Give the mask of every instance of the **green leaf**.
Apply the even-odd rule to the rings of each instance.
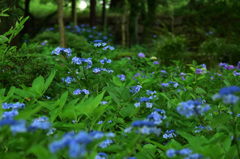
[[[59,107],[55,108],[54,110],[50,112],[51,118],[50,116],[50,121],[53,122],[57,117],[58,116],[59,116],[62,110],[64,105],[65,105],[68,95],[68,91],[67,91],[63,94],[62,95],[59,101]]]
[[[183,137],[188,140],[189,143],[195,150],[204,151],[204,148],[201,146],[207,144],[208,142],[208,140],[203,136],[193,136],[183,131],[177,131],[177,133]]]
[[[39,96],[41,96],[43,91],[44,85],[44,78],[41,76],[38,77],[34,80],[32,84],[32,88],[37,92]]]
[[[121,87],[123,85],[122,82],[118,77],[114,76],[113,77],[113,81],[116,86]]]
[[[46,91],[49,86],[54,78],[56,73],[56,72],[55,68],[54,70],[52,70],[50,75],[46,80],[46,81],[44,85],[44,91]]]
[[[122,108],[122,111],[121,109],[120,114],[124,117],[131,117],[132,115],[132,114],[136,108],[135,109],[134,105],[129,105],[129,106]]]
[[[119,152],[123,150],[122,146],[114,144],[115,145],[110,145],[103,149],[104,152],[112,152],[110,153],[115,152]]]
[[[36,107],[32,109],[33,108],[26,108],[22,111],[20,112],[22,113],[18,113],[20,114],[16,116],[16,119],[23,119],[28,120],[26,119],[31,119],[32,117],[33,116],[38,112],[40,111],[42,107],[40,106],[36,106]]]
[[[31,153],[35,155],[36,156],[38,157],[36,158],[43,159],[50,158],[52,159],[57,158],[52,154],[51,154],[49,150],[45,147],[41,145],[35,145],[31,147],[27,152],[29,154]]]
[[[196,93],[201,95],[202,94],[206,94],[207,92],[203,89],[199,87],[198,87],[195,89]]]
[[[2,35],[0,35],[0,44],[3,44],[8,41],[8,38],[6,36]]]
[[[142,147],[149,152],[154,156],[154,155],[157,149],[156,146],[157,145],[147,144]]]
[[[161,95],[169,101],[170,101],[170,100],[165,93],[158,93]]]
[[[77,115],[84,114],[88,116],[88,117],[92,117],[92,115],[93,115],[96,108],[97,108],[101,101],[105,92],[104,90],[103,92],[93,99],[94,98],[90,98],[83,103],[78,104],[75,108]]]

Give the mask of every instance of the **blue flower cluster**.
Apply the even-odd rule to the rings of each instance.
[[[220,69],[231,70],[235,68],[233,65],[229,65],[226,63],[220,63],[219,66]]]
[[[198,114],[202,115],[203,113],[208,111],[210,108],[210,106],[206,104],[202,104],[201,102],[197,101],[190,100],[186,102],[181,102],[179,106],[177,108],[178,113],[182,115],[187,117],[188,118],[194,115],[198,115]]]
[[[40,118],[33,119],[32,123],[31,123],[29,127],[28,125],[28,130],[33,131],[34,131],[38,129],[49,130],[51,129],[51,125],[53,125],[48,121],[50,120],[46,117],[44,116],[42,117],[38,117]],[[53,131],[55,130],[50,130]]]
[[[65,83],[69,84],[73,82],[73,81],[76,82],[75,78],[74,78],[67,76],[65,80],[65,78],[62,78],[63,84],[65,81]]]
[[[96,73],[100,73],[101,71],[111,73],[113,73],[113,70],[112,70],[108,68],[109,69],[103,68],[93,68],[93,72]]]
[[[147,121],[152,121],[154,124],[159,125],[161,124],[164,119],[166,119],[165,111],[161,109],[155,109],[154,107],[154,111],[147,117]]]
[[[171,81],[167,82],[169,83],[161,83],[161,86],[165,87],[169,87],[170,84],[173,85],[174,88],[176,88],[180,85],[178,83]]]
[[[99,60],[101,64],[107,63],[111,63],[112,62],[111,59],[104,58],[103,60]]]
[[[158,99],[156,93],[156,91],[153,91],[147,90],[147,95],[151,95],[148,97],[140,97],[139,101],[138,99],[139,102],[134,103],[134,106],[137,107],[135,108],[140,107],[141,103],[146,102],[146,107],[148,108],[152,108],[153,105],[154,104],[149,101],[153,99]]]
[[[190,148],[184,148],[186,149],[179,150],[171,149],[167,150],[167,151],[166,153],[167,157],[171,158],[176,156],[177,155],[183,156],[184,158],[185,159],[198,159],[203,158],[203,155],[197,153],[193,153],[192,150],[188,149]]]
[[[10,127],[10,129],[15,136],[16,133],[20,133],[27,132],[26,123],[26,121],[25,120],[21,120],[7,119],[3,119],[5,120],[0,120],[0,130],[2,126],[9,125]]]
[[[141,85],[136,85],[138,86],[133,86],[130,88],[130,92],[134,94],[138,93],[142,87]]]
[[[17,133],[21,133],[26,132],[28,131],[33,132],[38,129],[48,130],[47,136],[53,134],[56,130],[55,128],[51,128],[51,123],[49,122],[47,117],[40,117],[38,118],[33,120],[31,124],[28,126],[26,125],[26,121],[24,120],[15,120],[11,118],[5,119],[0,121],[0,129],[2,126],[9,125],[10,127],[10,129],[14,135]]]
[[[86,153],[88,144],[89,144],[96,140],[100,139],[104,137],[114,137],[114,135],[113,133],[109,133],[105,134],[102,132],[95,131],[88,133],[87,133],[84,131],[80,131],[80,132],[76,134],[73,132],[69,132],[64,135],[60,140],[52,142],[49,146],[49,149],[51,153],[55,153],[60,150],[66,147],[70,148],[69,149],[69,157],[75,158],[79,157],[83,157]],[[100,143],[99,147],[104,147],[108,145],[113,142],[113,141],[109,139],[106,140]],[[105,156],[102,154],[100,154],[100,156]]]
[[[116,76],[119,77],[121,81],[124,81],[125,79],[125,75],[123,74],[119,75]]]
[[[83,63],[83,62],[87,63],[89,68],[93,67],[92,66],[92,58],[86,58],[88,59],[84,58],[80,58],[75,56],[75,57],[72,58],[72,63],[79,65]]]
[[[17,115],[19,114],[18,109],[23,109],[25,108],[25,104],[23,103],[22,103],[16,102],[18,103],[13,104],[15,103],[8,103],[10,104],[4,103],[2,104],[2,108],[6,110],[7,109],[11,109],[12,107],[12,110],[10,111],[5,111],[2,115],[2,119],[11,119]]]
[[[222,99],[223,103],[228,104],[235,104],[239,101],[239,97],[234,94],[236,93],[240,93],[240,87],[236,86],[232,86],[228,87],[225,87],[220,90],[218,94],[213,95],[212,98],[213,100]]]
[[[209,131],[213,129],[209,126],[203,127],[205,126],[200,125],[198,126],[197,126],[193,129],[195,129],[194,132],[196,133],[200,132],[205,129]]]
[[[169,130],[168,132],[167,130],[163,136],[163,138],[168,139],[172,138],[177,136],[177,134],[173,132],[175,132],[175,130]]]
[[[105,153],[102,152],[98,153],[98,155],[94,158],[97,159],[107,159],[108,155]]]
[[[94,46],[97,47],[106,46],[107,44],[108,43],[96,42],[95,41]]]
[[[58,47],[54,50],[53,50],[51,54],[59,55],[61,52],[65,52],[68,58],[69,57],[72,55],[72,52],[70,48],[67,49],[65,48]]]
[[[148,134],[156,134],[157,136],[161,133],[161,129],[156,127],[156,123],[155,125],[154,122],[145,120],[136,120],[138,121],[134,121],[131,126],[131,127],[126,128],[124,131],[125,133],[129,133],[133,131],[132,130],[135,128],[139,128],[134,132],[138,133],[150,135]]]
[[[111,49],[109,50],[114,50],[115,48],[114,47],[109,45],[110,46],[106,46],[102,49],[104,50]]]
[[[89,90],[83,89],[84,90],[76,89],[73,93],[73,95],[78,95],[82,93],[89,94]]]
[[[160,109],[155,109],[154,107],[154,112],[151,113],[147,118],[148,119],[143,120],[139,120],[132,122],[131,127],[126,128],[124,131],[126,133],[130,133],[135,128],[139,128],[134,132],[138,133],[145,134],[157,134],[155,135],[159,136],[161,132],[161,129],[156,127],[162,123],[162,120],[166,118],[165,113],[165,111]],[[159,114],[160,113],[162,114]]]

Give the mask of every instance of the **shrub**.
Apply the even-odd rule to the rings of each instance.
[[[88,51],[92,46],[87,43],[87,42],[83,36],[82,36],[67,32],[66,35],[66,37],[67,47],[72,48],[73,48],[77,51],[76,52],[84,51]],[[39,34],[31,41],[30,41],[31,43],[42,42],[46,40],[48,41],[48,44],[56,47],[59,46],[59,33],[55,32],[44,32]]]
[[[186,41],[183,37],[179,36],[171,35],[171,34],[169,35],[165,35],[161,37],[157,40],[156,40],[155,44],[155,48],[156,56],[159,57],[162,63],[167,64],[169,63],[170,59],[172,60],[176,60],[176,59],[180,60],[182,56],[186,51],[186,44],[185,46]]]

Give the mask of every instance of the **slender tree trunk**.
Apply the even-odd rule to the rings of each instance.
[[[135,45],[139,43],[138,38],[138,21],[139,7],[138,0],[131,0],[129,1],[130,7],[129,24],[129,38],[130,46]]]
[[[63,0],[57,0],[58,6],[58,18],[59,30],[60,40],[59,38],[60,43],[60,47],[66,48],[64,47],[66,47],[65,44],[66,44],[65,39],[65,33],[63,19]]]
[[[103,32],[106,33],[106,29],[107,27],[106,24],[107,26],[106,15],[106,0],[103,0],[102,9],[102,24]]]
[[[148,10],[146,18],[144,21],[144,25],[143,38],[143,42],[147,42],[150,38],[150,31],[152,27],[156,14],[157,5],[157,3],[158,5],[157,0],[147,0],[147,6]]]
[[[25,17],[29,16],[29,12],[30,0],[25,0],[25,6],[24,15]]]
[[[96,5],[96,0],[90,0],[90,25],[91,27],[96,26],[96,9],[95,11]]]
[[[126,0],[125,1],[123,5],[123,7],[124,11],[123,9],[122,23],[121,27],[122,29],[122,48],[125,48],[126,44],[126,23],[127,11],[127,7]]]
[[[76,4],[76,0],[72,0],[72,7],[71,14],[73,25],[76,26],[77,24],[77,15]]]
[[[34,26],[33,21],[31,17],[26,22],[23,29],[23,33],[31,33],[33,29],[34,27],[35,29],[35,24]],[[30,6],[30,0],[25,0],[25,6],[24,13],[24,17],[30,16],[29,8]],[[32,24],[32,27],[29,26]]]

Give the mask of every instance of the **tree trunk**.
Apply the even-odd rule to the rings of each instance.
[[[96,26],[96,9],[95,11],[96,5],[96,0],[90,0],[90,25],[91,27]]]
[[[103,0],[102,9],[102,29],[105,34],[106,32],[107,25],[106,27],[107,24],[106,17],[106,0]]]
[[[127,11],[127,7],[126,0],[125,1],[123,5],[123,7],[124,11],[123,9],[122,23],[121,27],[122,29],[122,48],[124,49],[126,45],[126,23]]]
[[[72,7],[71,14],[73,25],[76,26],[77,24],[77,15],[76,4],[76,0],[72,0]]]
[[[58,18],[59,30],[60,40],[59,38],[60,43],[60,47],[65,48],[65,43],[66,45],[65,40],[65,33],[63,19],[63,0],[57,0],[58,8]]]
[[[148,10],[146,18],[144,21],[144,29],[143,34],[142,38],[143,36],[143,41],[146,42],[151,38],[150,33],[150,31],[151,29],[155,18],[157,6],[158,2],[157,4],[157,0],[147,0],[147,4]]]
[[[32,18],[31,19],[29,9],[30,5],[30,0],[25,0],[24,16],[24,17],[28,17],[29,16],[30,17],[26,23],[25,24],[22,32],[25,33],[31,33],[33,29],[31,29],[36,27],[34,26],[30,27],[31,24],[34,25]]]
[[[130,2],[129,0],[130,7],[129,24],[129,38],[130,46],[135,45],[139,43],[138,38],[138,21],[139,5],[138,0],[131,0]]]

